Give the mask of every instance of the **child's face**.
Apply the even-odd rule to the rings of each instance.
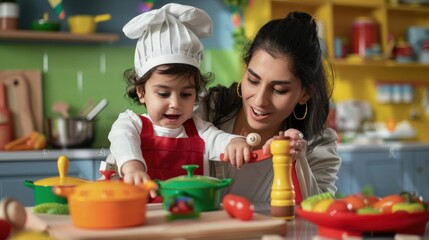
[[[180,127],[183,123],[191,117],[193,112],[196,96],[196,91],[194,81],[194,79],[185,79],[170,75],[163,75],[155,71],[146,83],[144,88],[144,92],[138,89],[138,93],[140,98],[140,102],[146,105],[147,112],[155,125],[173,129]]]

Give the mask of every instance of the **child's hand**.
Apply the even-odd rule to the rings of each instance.
[[[307,147],[307,141],[303,138],[303,134],[299,131],[293,128],[289,129],[284,132],[284,136],[286,136],[290,137],[290,155],[294,161],[298,159],[304,159],[306,155]],[[264,154],[271,154],[270,149],[270,145],[274,138],[270,138],[264,145],[262,149]]]
[[[223,161],[232,163],[230,164],[232,165],[240,168],[242,167],[244,163],[248,163],[250,161],[251,153],[251,146],[246,143],[246,139],[239,137],[240,138],[235,138],[230,141],[230,143],[226,146],[224,154]]]
[[[122,167],[123,179],[124,182],[129,184],[138,185],[151,180],[150,176],[147,174],[144,166],[141,162],[136,160],[126,162]],[[153,198],[157,197],[156,190],[152,190],[149,195]]]

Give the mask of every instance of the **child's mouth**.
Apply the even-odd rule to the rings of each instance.
[[[175,120],[179,119],[180,115],[174,115],[168,114],[164,114],[165,118],[172,120]]]

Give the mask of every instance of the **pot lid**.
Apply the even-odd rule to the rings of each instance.
[[[217,178],[205,176],[198,175],[194,175],[194,170],[200,166],[197,165],[184,165],[181,167],[187,171],[187,175],[180,176],[176,177],[163,181],[156,180],[159,185],[161,189],[172,189],[181,190],[190,189],[207,188],[218,187],[223,182]]]
[[[105,202],[118,201],[132,200],[137,199],[145,200],[148,198],[148,194],[150,190],[155,189],[157,185],[151,181],[138,185],[127,184],[121,181],[114,181],[107,180],[101,181],[93,182],[81,185],[75,188],[71,196],[74,200],[81,201],[101,201]]]
[[[65,155],[61,155],[57,160],[57,168],[58,166],[59,177],[52,177],[39,180],[38,180],[33,183],[34,185],[43,186],[52,186],[71,185],[79,185],[87,182],[89,181],[80,178],[70,177],[67,176],[67,173],[69,164],[69,160]]]
[[[84,183],[87,183],[88,181],[84,179],[71,177],[49,177],[51,178],[47,178],[35,181],[34,184],[34,185],[41,186],[54,186],[73,185],[80,185]]]

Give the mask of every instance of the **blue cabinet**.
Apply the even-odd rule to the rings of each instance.
[[[429,151],[417,151],[413,153],[413,161],[403,161],[403,174],[402,176],[404,185],[404,189],[408,191],[413,191],[417,192],[424,197],[425,200],[429,200],[429,171],[428,173],[429,165]]]
[[[381,196],[396,194],[402,191],[415,191],[429,201],[429,190],[427,186],[429,182],[429,148],[416,149],[385,145],[378,147],[366,147],[362,146],[351,149],[345,148],[339,148],[339,152],[342,159],[342,164],[339,171],[337,185],[338,189],[337,193],[344,195],[356,194],[362,190],[364,186],[368,185],[372,186],[376,195]]]
[[[11,162],[4,161],[0,162],[0,199],[6,197],[12,197],[18,200],[26,206],[34,206],[33,189],[24,186],[23,183],[26,180],[34,181],[50,177],[60,176],[59,175],[56,161],[50,160],[37,160],[39,161],[30,160],[28,161],[9,161]],[[67,176],[83,178],[84,179],[93,180],[96,178],[95,171],[96,166],[94,161],[90,160],[78,160],[70,159]]]
[[[345,195],[355,194],[361,191],[364,186],[371,185],[377,195],[382,196],[393,194],[398,192],[398,190],[403,189],[401,160],[404,156],[399,153],[393,155],[386,151],[380,151],[382,152],[362,153],[340,153],[343,161],[340,170],[338,185],[338,192]]]

